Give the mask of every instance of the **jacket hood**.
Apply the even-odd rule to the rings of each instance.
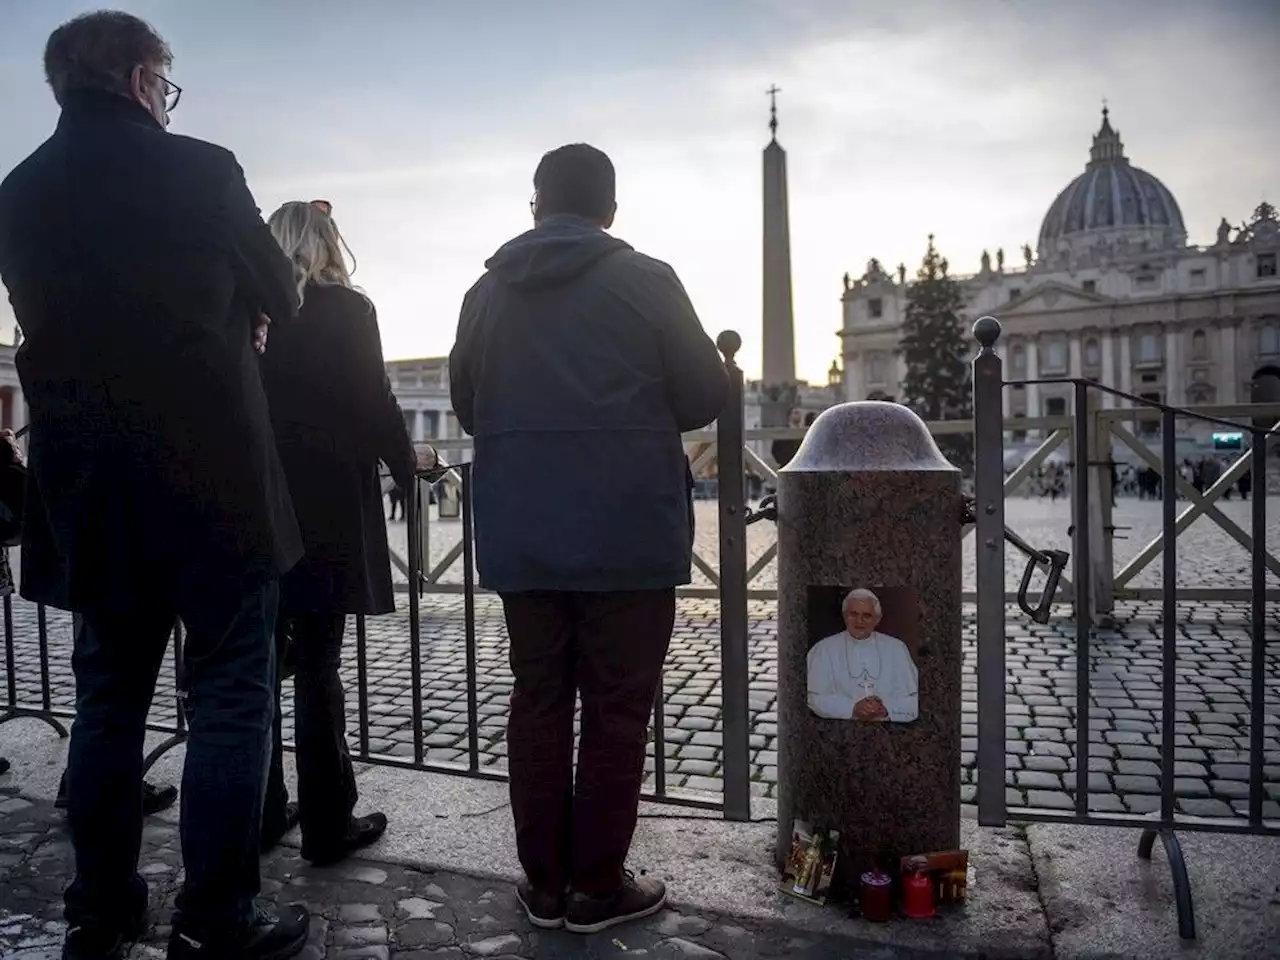
[[[512,239],[501,247],[486,261],[485,266],[503,282],[514,286],[528,288],[553,286],[573,280],[602,258],[620,250],[632,250],[629,244],[611,236],[598,226],[582,218],[565,215],[555,215],[545,219],[534,228]]]

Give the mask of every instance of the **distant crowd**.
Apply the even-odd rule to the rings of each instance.
[[[1134,497],[1140,500],[1159,500],[1163,497],[1160,473],[1152,467],[1112,462],[1113,497]],[[1036,469],[1028,479],[1026,495],[1055,501],[1069,492],[1071,469],[1066,463],[1054,461]],[[1182,460],[1178,467],[1180,477],[1198,493],[1203,493],[1215,485],[1230,466],[1231,460],[1216,456],[1206,455]],[[1223,498],[1230,500],[1235,493],[1247,500],[1252,489],[1252,472],[1246,469],[1223,493]],[[1185,499],[1183,492],[1179,491],[1178,499]]]

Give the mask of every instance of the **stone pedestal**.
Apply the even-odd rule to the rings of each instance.
[[[961,493],[959,472],[942,456],[922,421],[904,407],[892,403],[856,402],[835,406],[817,418],[792,462],[780,473],[778,502],[779,582],[778,660],[779,796],[777,859],[782,866],[790,850],[793,819],[841,832],[834,889],[856,891],[855,878],[876,859],[895,866],[900,856],[955,848],[959,844],[961,685]],[[826,718],[815,713],[810,698],[810,650],[825,639],[831,640],[814,656],[818,712],[841,713],[849,705],[840,694],[865,697],[870,683],[882,685],[880,702],[904,721]],[[870,591],[849,604],[851,622],[843,619],[842,600],[855,588]],[[910,670],[904,654],[915,667],[915,697],[906,691]],[[881,617],[866,637],[868,617],[878,604]]]

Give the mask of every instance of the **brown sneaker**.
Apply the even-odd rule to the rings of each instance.
[[[543,929],[557,929],[563,927],[566,910],[566,898],[563,893],[556,895],[536,890],[527,879],[522,879],[516,886],[516,896],[519,903],[526,913],[531,924],[535,927]]]
[[[596,933],[620,924],[648,917],[662,910],[666,903],[666,889],[662,881],[643,876],[638,877],[626,870],[622,886],[615,894],[602,898],[592,897],[576,892],[570,894],[565,915],[565,929],[573,933],[586,934]]]

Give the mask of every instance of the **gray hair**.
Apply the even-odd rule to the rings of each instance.
[[[173,58],[170,48],[154,29],[142,19],[122,11],[100,10],[75,17],[55,29],[48,39],[44,54],[44,66],[46,78],[59,105],[63,105],[67,92],[77,89],[97,89],[124,96],[129,96],[131,79],[135,66],[157,71],[169,68]]]
[[[863,588],[855,588],[848,593],[843,600],[841,609],[842,615],[847,612],[849,606],[853,601],[858,600],[869,601],[872,605],[876,616],[882,616],[882,608],[879,598],[871,590]]]

